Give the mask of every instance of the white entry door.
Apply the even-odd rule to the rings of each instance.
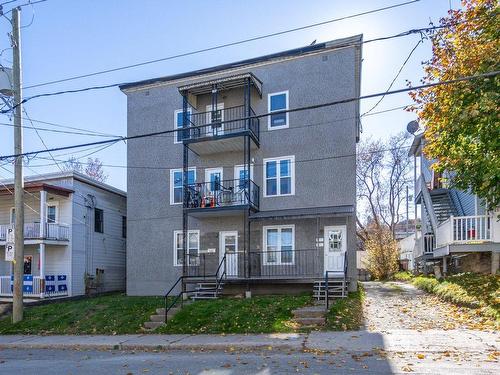
[[[344,264],[345,254],[347,250],[347,236],[346,225],[341,226],[328,226],[324,228],[324,271],[330,271],[342,273],[344,272]]]
[[[225,253],[226,256],[226,277],[238,277],[238,231],[228,231],[226,232],[220,232],[220,237],[219,258],[221,261]]]
[[[205,179],[207,192],[213,193],[217,191],[221,190],[223,177],[223,169],[221,168],[207,168],[205,171]]]

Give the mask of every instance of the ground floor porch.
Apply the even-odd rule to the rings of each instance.
[[[70,251],[68,245],[51,244],[41,241],[36,244],[25,244],[24,255],[23,296],[27,299],[56,298],[64,297],[70,295]],[[11,300],[13,292],[13,267],[11,262],[5,261],[5,246],[0,247],[0,281],[0,300],[5,301]]]

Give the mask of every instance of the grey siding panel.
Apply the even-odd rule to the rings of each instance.
[[[356,206],[355,190],[357,103],[353,102],[310,111],[294,112],[289,115],[290,128],[269,131],[267,118],[261,118],[260,148],[252,152],[254,167],[254,180],[261,188],[260,211],[283,209],[349,205]],[[169,169],[182,167],[182,145],[174,144],[173,135],[131,140],[127,144],[127,162],[129,167],[127,177],[128,194],[127,211],[133,213],[129,218],[129,235],[127,241],[127,293],[132,295],[163,294],[181,274],[181,267],[173,267],[173,231],[182,229],[182,207],[169,205]],[[357,96],[355,75],[356,57],[355,48],[347,48],[248,69],[263,82],[263,97],[252,95],[252,108],[259,114],[268,112],[268,93],[289,90],[289,107],[294,108]],[[176,86],[172,85],[127,93],[128,136],[174,128],[174,111],[182,107],[182,100]],[[265,158],[295,155],[295,196],[263,198],[263,172],[262,163]],[[234,165],[243,163],[243,152],[208,155],[200,158],[190,153],[190,165],[197,167],[197,179],[200,183],[204,178],[204,167],[224,166],[224,179],[233,179]],[[243,103],[241,88],[222,93],[220,101],[224,102],[225,108]],[[348,227],[350,270],[355,268],[355,227],[353,221]],[[241,222],[234,219],[220,218],[217,224],[221,230],[230,230]],[[197,111],[204,112],[209,102],[207,96],[199,98]],[[203,220],[206,224],[198,224],[196,219],[190,219],[190,229],[200,225],[213,225],[212,220]],[[218,241],[213,237],[207,241]]]

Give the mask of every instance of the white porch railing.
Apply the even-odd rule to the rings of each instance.
[[[67,275],[45,275],[45,283],[40,276],[24,275],[23,286],[23,296],[26,297],[37,297],[35,298],[67,296],[68,295],[67,280]],[[13,295],[13,278],[10,276],[0,276],[0,296],[5,297],[9,297]],[[43,291],[44,287],[46,291]]]
[[[474,216],[469,216],[451,217],[447,220],[438,226],[437,237],[437,247],[455,243],[465,243],[477,241],[493,241],[493,222],[495,219],[488,215],[476,215]]]
[[[65,241],[69,240],[69,225],[56,223],[45,223],[44,233],[40,233],[40,223],[26,223],[24,226],[24,239],[43,239],[60,240]],[[6,236],[7,230],[11,225],[0,225],[0,241],[6,241]]]
[[[432,234],[425,234],[423,237],[423,250],[424,254],[432,254],[435,248],[435,236]]]

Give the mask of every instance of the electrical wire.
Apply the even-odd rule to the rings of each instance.
[[[395,76],[392,80],[387,89],[386,92],[390,91],[396,81],[413,54],[421,43],[422,45],[424,40],[423,35],[421,38],[412,49],[406,58]],[[380,98],[369,110],[363,113],[360,117],[364,117],[372,111],[382,102],[385,97],[385,95],[384,95],[380,97]]]
[[[408,87],[395,90],[371,94],[343,99],[331,102],[317,104],[290,109],[272,112],[273,115],[298,112],[308,110],[314,110],[326,107],[369,99],[377,97],[397,94],[405,92],[414,91],[447,84],[453,84],[468,81],[473,79],[494,77],[498,75],[500,71],[493,71],[475,75],[463,77],[451,80],[435,82],[412,87]],[[57,147],[49,150],[41,150],[9,155],[0,156],[0,160],[20,157],[21,156],[31,156],[51,151],[59,151],[110,143],[116,143],[117,139],[112,139],[66,146]],[[184,131],[184,129],[180,128],[149,133],[146,133],[120,138],[124,141]],[[266,113],[242,118],[224,121],[226,123],[248,120],[269,116],[272,113]]]
[[[412,0],[392,5],[337,18],[311,24],[290,29],[249,38],[238,41],[223,44],[187,52],[161,58],[123,66],[75,76],[46,82],[32,85],[24,87],[24,89],[28,89],[60,83],[109,73],[161,62],[194,55],[251,42],[299,31],[353,18],[388,10],[412,4],[421,1],[419,0]]]

